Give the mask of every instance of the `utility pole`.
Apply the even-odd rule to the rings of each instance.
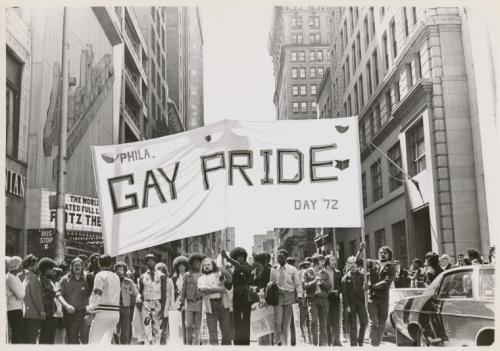
[[[69,77],[69,71],[67,35],[68,28],[67,13],[67,8],[64,6],[63,19],[62,56],[62,86],[60,123],[58,156],[57,161],[57,196],[56,219],[56,237],[55,258],[57,263],[62,263],[65,258],[65,203],[66,181],[66,171],[67,131],[68,103]]]

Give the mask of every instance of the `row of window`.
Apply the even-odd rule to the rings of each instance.
[[[389,193],[400,187],[403,183],[403,175],[401,171],[402,164],[400,143],[398,142],[386,151],[390,161],[387,162],[388,166],[388,172],[382,172],[382,165],[380,157],[370,167],[371,190],[372,204],[383,198],[383,190],[382,173],[388,174],[389,180]],[[408,163],[409,176],[414,176],[426,169],[425,143],[423,121],[421,120],[406,132]],[[363,207],[366,208],[368,204],[366,177],[364,172],[362,175],[362,189]]]
[[[307,78],[306,75],[306,68],[304,67],[297,67],[299,68],[294,67],[291,71],[292,77],[294,79],[300,78],[302,79]],[[309,70],[309,78],[322,78],[324,74],[324,67],[310,67]]]
[[[292,85],[292,95],[295,96],[307,96],[307,86],[306,84],[302,84],[300,85]],[[310,94],[311,96],[315,96],[317,92],[318,86],[317,84],[311,84],[310,87]]]
[[[319,62],[323,61],[323,51],[321,50],[310,50],[309,53],[309,62]],[[291,51],[291,61],[294,62],[305,62],[306,52],[307,51]]]
[[[310,33],[309,36],[309,44],[317,44],[321,43],[321,37],[320,33]],[[302,44],[304,43],[303,38],[303,34],[301,33],[295,33],[297,34],[292,34],[292,43],[295,44]]]
[[[351,99],[350,93],[344,103],[344,113],[348,116],[358,114],[364,107],[366,101],[364,93],[366,87],[367,97],[367,101],[378,87],[380,80],[379,76],[377,50],[375,49],[371,57],[367,62],[365,72],[367,81],[365,83],[363,73],[359,74],[357,82],[354,84],[353,95],[353,102]],[[389,85],[387,90],[382,96],[385,106],[385,117],[390,118],[392,111],[392,106],[400,102],[402,92],[408,92],[416,81],[422,77],[422,73],[420,53],[416,51],[410,59],[401,69],[405,75],[406,81],[406,87],[401,87],[397,78]],[[377,115],[380,116],[380,107],[377,103],[378,109]],[[347,79],[343,66],[343,78]]]
[[[302,27],[302,16],[292,16],[291,19],[291,28],[294,29],[301,29]],[[309,28],[319,28],[320,26],[320,18],[321,17],[317,16],[312,15],[314,16],[309,16]]]
[[[316,111],[317,105],[315,101],[310,102],[310,103],[306,101],[301,101],[303,102],[292,102],[292,112],[295,113],[305,113],[310,112],[308,111],[315,112]],[[310,105],[310,110],[309,108]]]

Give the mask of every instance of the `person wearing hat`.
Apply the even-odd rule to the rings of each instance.
[[[201,275],[201,263],[203,259],[203,256],[199,254],[192,254],[189,258],[188,264],[184,265],[191,268],[189,271],[183,275],[183,282],[179,300],[179,305],[178,309],[183,310],[184,314],[184,318],[183,325],[185,325],[184,331],[185,335],[185,343],[188,345],[200,345],[200,335],[202,319],[202,303],[203,295],[198,288],[198,280]],[[178,267],[185,261],[182,259],[177,261]]]
[[[24,319],[24,331],[23,335],[25,344],[36,344],[40,328],[40,321],[45,320],[45,312],[42,299],[41,284],[38,276],[36,273],[38,260],[34,255],[30,254],[23,258],[23,272],[18,275],[20,279],[25,287],[24,304],[25,308]]]
[[[55,269],[57,267],[57,263],[52,259],[44,256],[38,263],[39,277],[41,285],[42,299],[46,317],[43,323],[41,323],[39,342],[39,344],[55,344],[56,321],[54,314],[57,309],[55,301],[56,294],[56,290],[52,281],[55,275],[54,267]]]
[[[147,271],[141,275],[139,282],[139,291],[142,298],[142,306],[141,310],[144,328],[144,337],[145,343],[152,345],[159,345],[161,338],[161,323],[166,301],[166,277],[162,272],[155,269],[157,261],[155,254],[150,253],[145,256],[145,262],[147,266]]]
[[[111,343],[116,326],[119,321],[120,296],[121,290],[119,277],[111,269],[113,261],[109,255],[104,254],[99,257],[100,270],[95,276],[93,284],[93,290],[86,308],[87,313],[92,313],[93,317],[89,333],[89,344],[109,344]]]
[[[251,275],[252,269],[251,265],[247,261],[247,253],[245,249],[240,247],[235,247],[230,253],[229,258],[225,250],[222,249],[221,256],[233,265],[234,269],[232,273],[233,299],[234,336],[234,345],[250,345],[250,320],[251,306],[248,300],[248,294],[252,277]]]
[[[23,299],[25,295],[25,290],[20,280],[17,276],[18,272],[21,269],[22,259],[16,255],[12,257],[6,257],[5,261],[7,273],[6,276],[6,288],[7,310],[7,315],[8,323],[11,329],[11,342],[14,344],[19,344],[24,343],[23,336],[24,329],[23,312]]]

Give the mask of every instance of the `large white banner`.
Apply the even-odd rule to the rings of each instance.
[[[288,227],[361,227],[361,185],[357,117],[335,119],[252,122],[226,120],[187,132],[140,142],[107,146],[93,146],[92,151],[104,239],[105,252],[116,255],[195,235],[212,232],[228,227],[242,228],[254,227],[256,222],[263,228]]]

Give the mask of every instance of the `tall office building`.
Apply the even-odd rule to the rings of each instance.
[[[167,25],[166,29],[167,51],[167,81],[169,88],[169,96],[177,109],[183,124],[185,130],[196,128],[204,125],[203,63],[203,38],[200,13],[198,8],[192,7],[166,7],[166,13]]]
[[[275,7],[269,39],[268,50],[273,59],[275,83],[274,102],[278,120],[291,119],[302,119],[317,118],[315,98],[324,73],[329,65],[328,43],[331,8],[325,7]]]
[[[393,247],[395,256],[406,267],[413,257],[424,257],[427,251],[445,252],[454,257],[473,246],[486,255],[490,244],[481,152],[478,140],[479,130],[477,114],[472,108],[477,102],[469,76],[472,71],[471,52],[467,49],[462,32],[465,16],[459,8],[380,7],[342,7],[332,11],[334,32],[330,47],[332,53],[331,76],[333,109],[330,117],[358,115],[362,170],[362,188],[366,238],[369,256],[375,257],[377,248],[386,244]],[[345,230],[337,234],[338,251],[345,257],[357,250],[360,238],[359,231]]]

